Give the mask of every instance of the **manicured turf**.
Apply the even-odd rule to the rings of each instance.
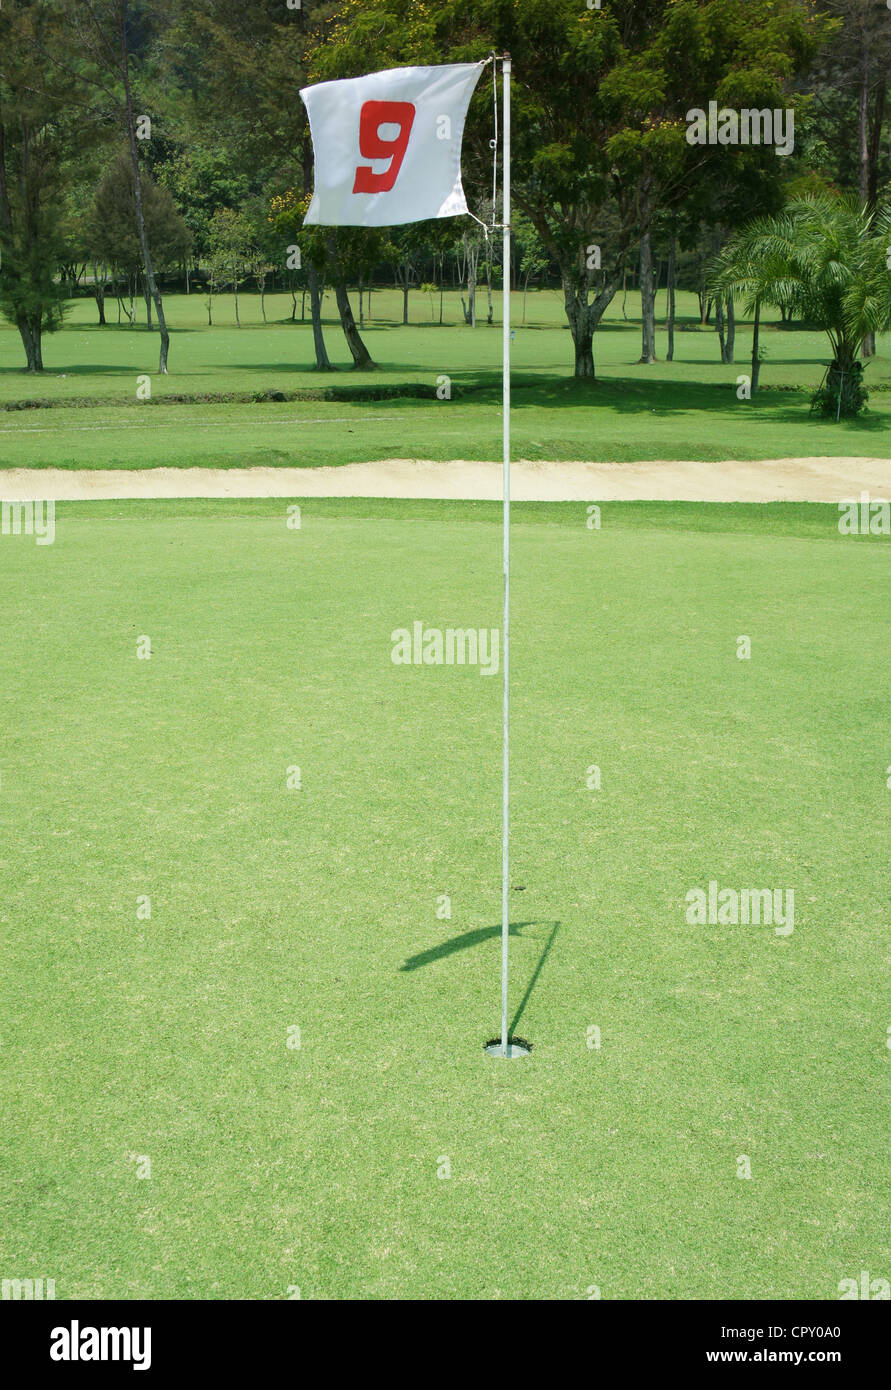
[[[0,325],[0,402],[74,402],[49,409],[0,410],[0,467],[302,466],[399,457],[500,458],[500,326],[460,327],[457,295],[446,296],[446,326],[430,325],[426,296],[414,295],[409,327],[393,322],[402,296],[378,290],[366,338],[382,370],[353,373],[339,324],[329,321],[325,332],[337,373],[318,375],[312,369],[310,325],[288,324],[289,298],[270,296],[268,328],[258,322],[257,299],[243,298],[243,328],[232,327],[231,301],[219,301],[214,330],[208,330],[202,295],[171,297],[167,303],[173,334],[170,377],[151,376],[152,402],[137,402],[137,378],[156,371],[158,338],[140,329],[96,328],[92,302],[76,301],[64,331],[46,340],[47,373],[32,379],[20,372],[21,346],[15,329]],[[764,326],[763,389],[751,403],[737,400],[737,378],[749,371],[751,327],[739,324],[735,365],[720,364],[714,330],[698,331],[694,296],[684,293],[678,310],[688,331],[677,331],[675,362],[640,366],[640,323],[624,319],[618,297],[596,339],[597,383],[573,381],[572,347],[558,293],[529,294],[526,327],[522,326],[522,295],[515,296],[513,437],[515,456],[536,459],[749,459],[811,455],[886,457],[891,419],[891,390],[891,363],[887,341],[866,371],[873,392],[868,415],[855,422],[822,422],[809,415],[809,394],[822,378],[829,348],[824,334]],[[287,401],[279,403],[203,402],[200,397],[361,389],[383,391],[419,385],[432,391],[443,375],[452,379],[452,400]],[[657,352],[664,359],[667,337],[660,326]],[[638,312],[639,296],[628,294],[628,315]],[[187,397],[187,404],[164,403],[168,396]]]
[[[885,1141],[888,1127],[887,950],[888,540],[840,538],[834,508],[605,507],[601,532],[586,530],[584,506],[518,509],[514,538],[513,1026],[535,1046],[525,1062],[489,1062],[481,1049],[499,1025],[500,682],[467,667],[395,667],[389,634],[406,625],[500,627],[500,534],[497,509],[447,504],[305,503],[301,531],[286,529],[284,503],[59,506],[54,546],[0,537],[3,726],[0,741],[2,996],[1,1269],[57,1281],[57,1297],[259,1297],[426,1297],[623,1298],[837,1298],[839,1280],[891,1268]],[[796,930],[686,925],[685,893],[715,879],[724,887],[794,888]],[[451,895],[452,919],[436,918],[437,895]],[[285,789],[290,765],[302,767],[302,790]],[[752,660],[736,659],[739,635],[752,637]],[[602,790],[586,789],[589,765],[601,766]],[[136,918],[141,894],[151,895],[151,920]],[[141,635],[152,638],[151,661],[136,658]]]

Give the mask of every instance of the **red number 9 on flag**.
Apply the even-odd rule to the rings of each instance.
[[[382,173],[376,173],[368,165],[358,165],[352,193],[375,193],[391,191],[394,186],[405,156],[416,111],[415,104],[404,102],[369,100],[363,104],[360,114],[359,146],[361,154],[368,159],[390,159],[390,164]],[[381,124],[399,125],[399,133],[392,139],[388,140],[380,138],[379,129]]]

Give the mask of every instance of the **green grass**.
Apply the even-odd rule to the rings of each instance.
[[[312,371],[310,326],[288,323],[289,297],[269,297],[269,326],[261,325],[257,298],[243,297],[241,330],[232,325],[231,299],[218,302],[215,328],[207,329],[203,295],[169,297],[168,310],[173,332],[170,377],[152,376],[152,402],[136,401],[137,377],[156,371],[158,341],[143,329],[97,328],[92,301],[76,301],[64,330],[46,341],[47,372],[37,380],[20,372],[21,346],[15,329],[0,326],[0,407],[49,402],[35,409],[0,409],[0,467],[310,466],[398,456],[483,459],[500,457],[500,325],[462,326],[457,295],[446,296],[446,326],[431,325],[426,296],[413,295],[410,326],[394,322],[402,295],[377,290],[365,338],[382,370],[355,374],[338,323],[327,321],[326,336],[337,373],[319,375]],[[529,294],[526,327],[522,326],[522,295],[514,296],[514,457],[627,461],[650,459],[748,459],[821,455],[885,457],[891,414],[891,390],[873,389],[869,414],[856,422],[822,422],[809,416],[809,393],[820,382],[827,358],[827,341],[821,333],[765,327],[761,391],[752,403],[736,400],[736,379],[749,370],[751,325],[739,326],[735,365],[721,365],[713,330],[677,332],[675,362],[640,366],[640,324],[623,320],[621,296],[613,304],[595,341],[599,379],[595,384],[572,380],[572,344],[557,292]],[[331,388],[381,391],[411,386],[433,389],[444,374],[453,380],[452,400],[287,401],[279,404],[200,399],[266,392],[307,393]],[[891,353],[887,339],[866,372],[871,388],[891,386]],[[687,326],[696,330],[694,296],[684,294],[679,309]],[[660,328],[657,351],[664,358],[667,337]],[[628,313],[635,311],[640,296],[628,295]]]
[[[283,502],[58,506],[56,545],[0,537],[3,731],[0,735],[2,1075],[0,1273],[56,1278],[58,1297],[284,1298],[293,1284],[308,1298],[582,1298],[595,1283],[605,1298],[830,1298],[844,1277],[888,1276],[887,879],[888,540],[840,538],[833,507],[605,506],[601,533],[586,530],[584,506],[518,507],[514,536],[514,920],[512,1012],[534,1055],[514,1064],[485,1060],[481,1046],[499,1027],[500,682],[468,668],[395,668],[389,634],[400,625],[501,626],[498,509],[464,504],[306,502],[301,532],[286,530]],[[795,888],[795,932],[685,925],[685,893],[715,878],[723,885]],[[286,791],[286,768],[301,765],[303,790]],[[752,661],[736,660],[737,635],[752,637]],[[585,789],[589,764],[602,767],[602,791]],[[137,895],[151,895],[151,921],[137,921]],[[452,895],[452,920],[435,916],[440,893]],[[152,1159],[151,1181],[136,1179],[137,1155]],[[135,659],[140,635],[152,637],[152,660]],[[302,1028],[301,1051],[286,1048],[288,1026]],[[585,1046],[590,1024],[603,1031],[600,1051]],[[736,1178],[739,1155],[750,1157],[752,1180]]]

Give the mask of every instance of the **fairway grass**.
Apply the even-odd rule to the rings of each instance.
[[[313,467],[398,458],[493,460],[502,456],[501,411],[494,392],[444,402],[405,400],[383,402],[135,406],[109,410],[55,409],[0,414],[0,468],[136,469],[158,467]],[[653,389],[632,391],[623,383],[587,385],[565,382],[552,405],[541,404],[543,387],[516,388],[510,416],[514,457],[536,461],[749,460],[785,457],[889,457],[891,396],[877,396],[878,405],[863,421],[836,423],[810,418],[805,399],[789,395],[763,396],[743,407],[731,391],[714,391],[706,407],[685,399],[681,390],[673,407],[667,394],[661,411],[647,404]]]
[[[284,502],[59,504],[54,546],[0,537],[3,726],[0,735],[0,1074],[2,1089],[0,1268],[11,1276],[55,1278],[57,1298],[317,1298],[726,1298],[835,1299],[841,1279],[889,1275],[887,988],[888,538],[841,538],[836,507],[604,506],[602,530],[587,530],[585,505],[518,507],[513,540],[512,1025],[535,1049],[515,1064],[486,1059],[482,1045],[499,1029],[500,682],[471,667],[397,667],[389,657],[396,627],[501,627],[500,510],[492,504],[305,502],[300,530],[288,530]],[[794,889],[795,928],[687,925],[685,894],[713,879],[722,887]],[[751,660],[737,660],[738,636],[751,637]]]
[[[241,329],[232,323],[231,300],[219,299],[213,329],[207,327],[203,296],[168,296],[172,335],[170,376],[157,377],[158,337],[141,329],[98,328],[91,300],[73,303],[64,330],[45,341],[46,373],[34,378],[20,372],[21,344],[14,328],[0,324],[0,467],[133,468],[164,466],[314,466],[401,457],[483,460],[501,457],[501,339],[499,319],[472,330],[461,323],[458,295],[445,295],[445,326],[430,322],[426,296],[411,297],[412,322],[404,327],[395,319],[402,295],[376,290],[365,338],[380,370],[353,372],[339,323],[326,320],[326,338],[336,372],[315,373],[310,324],[288,323],[289,297],[268,297],[269,325],[261,324],[256,300],[244,297]],[[515,338],[512,348],[514,456],[535,460],[742,460],[787,457],[887,457],[891,419],[891,359],[886,339],[865,373],[871,396],[868,414],[855,421],[826,421],[810,416],[809,397],[824,375],[829,348],[823,333],[764,325],[761,389],[751,401],[738,399],[739,382],[750,370],[751,324],[739,322],[735,364],[721,364],[714,328],[699,329],[693,294],[680,295],[674,362],[668,363],[661,306],[655,365],[640,365],[640,323],[623,317],[621,298],[614,300],[595,339],[598,380],[574,381],[573,352],[559,294],[548,289],[528,296],[526,325],[522,323],[522,294],[514,295]],[[406,389],[451,392],[450,399],[325,400],[305,398],[329,391],[385,394]],[[277,392],[285,399],[258,403],[245,398]],[[151,400],[137,398],[150,381]]]

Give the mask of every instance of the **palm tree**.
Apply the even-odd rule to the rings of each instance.
[[[792,201],[777,216],[759,219],[735,235],[715,264],[712,279],[715,290],[739,292],[747,301],[747,311],[757,314],[753,351],[753,390],[757,384],[758,323],[763,302],[782,308],[826,331],[834,353],[824,385],[814,398],[814,404],[837,415],[856,415],[867,399],[862,382],[861,344],[864,337],[891,329],[891,271],[888,260],[891,237],[891,206],[871,213],[852,200],[820,194]]]
[[[709,279],[709,292],[716,297],[736,293],[743,296],[745,313],[754,314],[751,374],[751,394],[757,393],[760,371],[760,323],[762,304],[769,304],[784,310],[784,316],[791,312],[794,299],[794,288],[788,283],[783,260],[772,251],[772,238],[790,239],[793,231],[792,220],[786,212],[774,217],[760,218],[738,232],[725,247],[714,263]]]

